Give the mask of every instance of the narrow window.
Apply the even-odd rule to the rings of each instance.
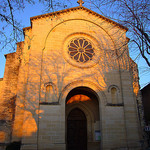
[[[111,90],[111,94],[112,104],[117,104],[117,89],[114,87],[112,87]]]
[[[52,85],[48,85],[46,86],[46,90],[45,101],[48,102],[52,102],[53,100],[53,86]]]

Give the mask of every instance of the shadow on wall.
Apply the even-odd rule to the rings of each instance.
[[[24,88],[26,81],[22,81],[20,84],[20,91],[24,94],[16,95],[21,102],[16,106],[16,96],[11,99],[4,101],[4,108],[6,108],[3,113],[0,117],[5,121],[10,115],[11,124],[14,120],[15,110],[19,109],[18,110],[18,118],[22,119],[23,126],[20,124],[15,124],[13,130],[10,126],[10,137],[14,129],[14,136],[19,138],[23,136],[28,137],[32,137],[33,134],[37,132],[38,126],[36,120],[37,115],[40,119],[40,114],[45,112],[42,110],[38,110],[39,98],[42,102],[53,103],[57,103],[61,93],[62,93],[64,86],[70,83],[69,81],[79,81],[80,79],[91,80],[95,83],[105,92],[107,85],[112,84],[107,81],[110,77],[115,79],[116,73],[120,68],[119,64],[121,64],[123,70],[128,70],[127,65],[128,67],[128,59],[126,60],[122,59],[118,61],[116,57],[115,51],[111,50],[101,54],[101,58],[98,64],[92,68],[81,69],[77,69],[69,66],[64,59],[60,59],[63,55],[56,50],[54,54],[50,56],[45,56],[42,64],[43,68],[41,71],[38,68],[40,63],[40,59],[33,57],[31,61],[31,70],[32,76],[27,76],[28,82],[28,89]],[[15,150],[19,150],[22,142],[13,142],[7,146],[6,150],[14,149]],[[89,97],[79,95],[75,95],[77,96],[72,98],[68,103],[76,101],[85,101],[90,100]],[[40,85],[42,89],[39,89],[39,80],[41,80],[42,85]],[[24,97],[26,101],[25,105],[21,103],[24,99]],[[41,92],[41,96],[42,97],[38,98],[38,92]],[[26,69],[21,72],[26,72]],[[4,141],[5,139],[4,135],[3,137]],[[22,118],[23,115],[23,120]],[[23,134],[22,132],[23,129]]]

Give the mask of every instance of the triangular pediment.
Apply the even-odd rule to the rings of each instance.
[[[52,16],[56,15],[60,15],[60,14],[73,11],[80,10],[86,11],[86,12],[96,16],[106,21],[115,25],[116,26],[121,27],[119,28],[123,29],[127,31],[128,29],[122,25],[114,21],[99,14],[87,8],[82,6],[77,6],[79,7],[75,7],[62,10],[49,13],[36,16],[30,18],[32,24],[32,21],[38,19]],[[26,29],[31,28],[29,27],[25,28],[23,29]]]

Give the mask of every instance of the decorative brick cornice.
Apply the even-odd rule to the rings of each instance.
[[[31,26],[23,28],[23,31],[28,30],[32,29],[31,28]]]

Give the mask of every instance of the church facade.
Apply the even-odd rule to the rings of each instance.
[[[1,110],[0,143],[21,142],[21,150],[113,150],[125,150],[129,149],[136,150],[140,150],[140,141],[142,137],[138,115],[136,99],[136,95],[138,91],[138,76],[133,76],[133,62],[129,56],[128,45],[128,39],[126,36],[127,28],[80,5],[80,6],[30,18],[31,22],[31,27],[23,28],[25,40],[17,44],[17,52],[6,55],[6,64],[4,78],[0,80],[1,104]]]

